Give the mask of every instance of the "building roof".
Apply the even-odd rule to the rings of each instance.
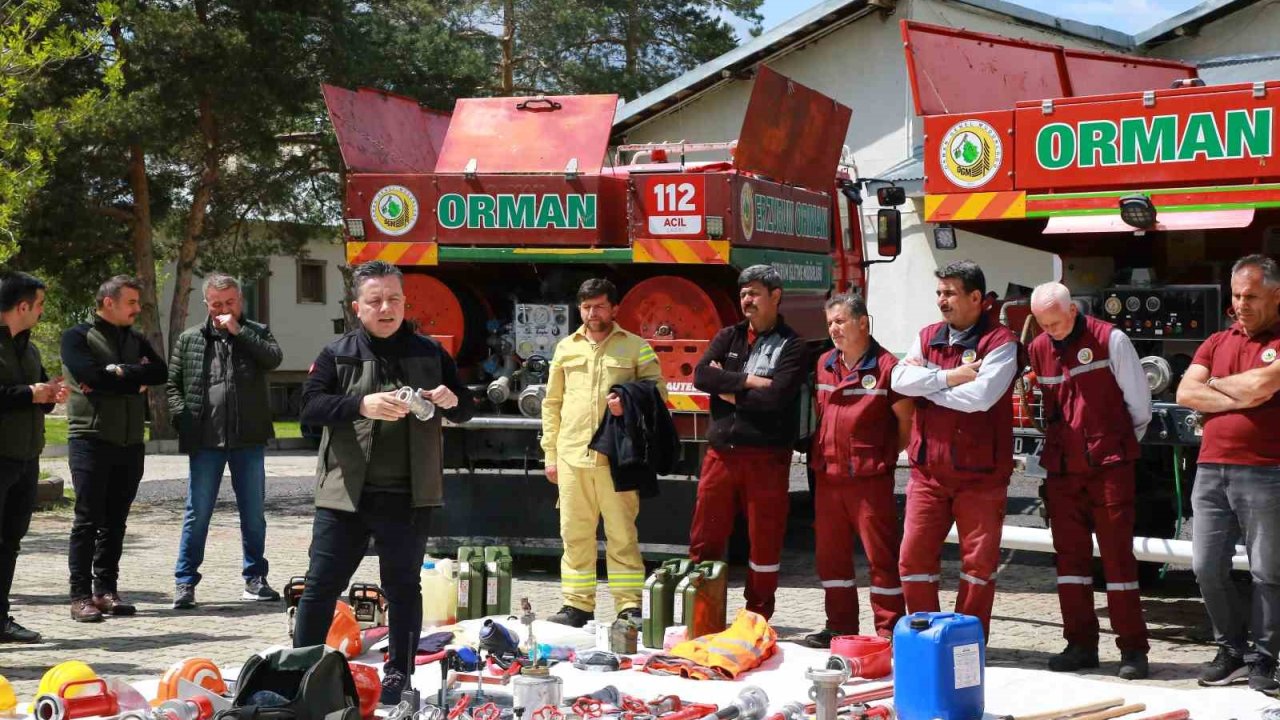
[[[1133,36],[1133,45],[1139,48],[1162,44],[1194,32],[1195,29],[1255,4],[1260,0],[1207,0],[1152,27]]]
[[[783,54],[798,46],[812,42],[864,16],[886,7],[892,8],[898,0],[824,0],[765,33],[722,55],[619,107],[613,126],[614,133],[621,133],[722,84],[744,76],[756,65]],[[958,3],[1006,16],[1026,24],[1124,49],[1132,48],[1132,36],[1111,29],[1056,17],[1001,0],[951,0]]]

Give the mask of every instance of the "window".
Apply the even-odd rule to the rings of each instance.
[[[269,324],[269,274],[257,280],[244,282],[242,287],[243,303],[243,312],[245,316],[264,324]]]
[[[325,285],[325,275],[326,263],[321,260],[299,259],[297,275],[297,300],[298,304],[311,303],[317,303],[322,304],[326,302]]]

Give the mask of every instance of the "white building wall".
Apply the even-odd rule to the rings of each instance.
[[[869,15],[767,64],[802,84],[827,94],[853,109],[847,140],[861,176],[871,177],[911,156],[912,148],[923,142],[920,119],[915,116],[898,23],[903,18],[1075,47],[1115,50],[1101,44],[1020,23],[1006,16],[959,3],[936,0],[904,0],[892,16]],[[893,263],[872,266],[868,302],[878,340],[891,352],[905,353],[919,328],[940,318],[934,303],[934,270],[956,259],[973,259],[985,267],[989,288],[1002,294],[1008,282],[1032,286],[1052,279],[1053,255],[962,232],[955,251],[938,251],[933,248],[932,226],[926,226],[910,207],[903,207],[903,254]],[[684,105],[630,130],[626,142],[644,142],[668,140],[723,141],[737,138],[751,90],[751,80],[732,80]],[[867,249],[868,257],[876,258],[873,239]],[[863,212],[875,212],[873,198]]]
[[[343,279],[338,268],[346,261],[341,241],[315,240],[307,244],[308,259],[323,261],[325,265],[325,303],[297,303],[297,258],[277,256],[269,259],[268,323],[284,354],[283,362],[275,373],[305,373],[323,346],[335,337],[332,319],[343,317],[339,303],[343,297]],[[189,298],[187,327],[203,322],[207,316],[201,291],[203,278],[195,277]],[[167,327],[169,310],[172,300],[174,266],[169,265],[162,276],[161,301],[161,327]]]

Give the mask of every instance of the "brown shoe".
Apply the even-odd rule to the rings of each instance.
[[[136,606],[126,602],[115,592],[106,592],[108,593],[98,594],[93,597],[93,603],[100,612],[104,615],[127,616],[131,616],[136,614]]]
[[[83,597],[72,600],[71,605],[70,612],[72,619],[78,622],[99,622],[103,620],[103,614],[95,605],[92,597]]]

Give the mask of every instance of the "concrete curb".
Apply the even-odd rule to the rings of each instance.
[[[318,441],[305,438],[278,438],[269,440],[266,446],[266,450],[315,450],[318,446]],[[145,443],[145,452],[149,455],[180,455],[178,440],[173,440],[163,440],[149,441]],[[68,453],[68,445],[46,445],[42,453],[42,457],[66,457]]]

